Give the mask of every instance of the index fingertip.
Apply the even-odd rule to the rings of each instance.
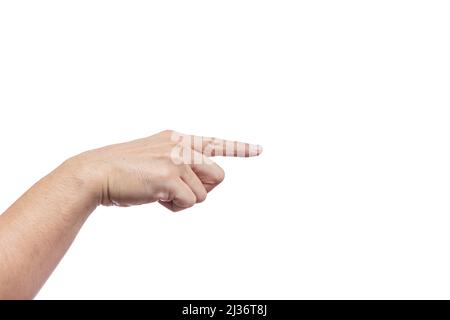
[[[263,147],[260,145],[249,145],[248,155],[249,157],[258,156],[263,152]]]
[[[257,155],[259,155],[263,152],[263,148],[262,145],[257,145]]]

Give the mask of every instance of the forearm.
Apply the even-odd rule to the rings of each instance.
[[[69,160],[38,182],[10,207],[0,218],[0,298],[12,299],[32,298],[39,290],[58,263],[72,242],[84,222],[97,205],[97,200],[92,192],[91,185],[74,163]]]

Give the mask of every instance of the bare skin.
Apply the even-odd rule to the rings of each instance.
[[[33,186],[7,210],[0,217],[0,299],[30,299],[34,297],[62,258],[89,215],[100,205],[130,206],[158,202],[170,210],[176,212],[190,207],[206,199],[207,193],[223,181],[225,172],[207,157],[217,155],[242,156],[246,157],[259,155],[262,151],[261,147],[248,144],[209,138],[197,138],[195,143],[180,143],[180,138],[191,137],[168,130],[144,139],[109,146],[86,152],[69,159]],[[179,154],[193,156],[187,158]]]

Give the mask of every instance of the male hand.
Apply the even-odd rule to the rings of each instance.
[[[224,171],[208,158],[212,156],[256,156],[262,152],[261,147],[244,143],[185,135],[170,131],[165,131],[150,137],[105,147],[83,153],[68,160],[34,185],[0,216],[0,299],[18,299],[31,298],[35,295],[61,259],[85,221],[98,205],[107,205],[129,206],[159,201],[164,206],[173,211],[180,211],[205,200],[207,194],[224,179]]]
[[[89,182],[96,204],[124,206],[138,205],[157,201],[167,208],[175,212],[188,208],[205,200],[208,192],[214,188],[224,180],[224,170],[208,158],[212,156],[234,156],[249,157],[258,155],[263,151],[260,146],[239,142],[228,141],[220,139],[191,136],[168,130],[149,137],[125,143],[117,144],[86,152],[69,160],[68,165],[82,168],[83,176]]]

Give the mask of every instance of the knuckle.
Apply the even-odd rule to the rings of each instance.
[[[173,179],[176,175],[174,174],[174,170],[169,166],[165,166],[167,167],[161,167],[158,173],[158,177],[163,181],[167,181]]]
[[[176,131],[169,129],[167,129],[160,132],[162,135],[169,135],[169,136],[175,132]]]
[[[156,196],[158,200],[165,202],[168,202],[172,200],[172,198],[169,190],[167,189],[162,189],[162,190],[158,192]]]
[[[197,195],[197,203],[200,203],[205,201],[207,197],[207,195],[206,191],[204,192],[200,193],[202,194]]]
[[[214,177],[214,179],[216,183],[220,183],[224,181],[225,177],[225,171],[221,168],[219,168],[216,173]]]
[[[160,134],[161,135],[165,138],[170,141],[177,142],[179,142],[181,136],[182,135],[174,130],[168,129],[165,130],[161,131]]]
[[[175,167],[178,167],[184,164],[184,160],[181,155],[175,154],[171,154],[173,155],[167,155],[166,158],[170,163],[175,165]]]
[[[193,193],[187,201],[187,203],[188,207],[192,207],[193,205],[197,203],[197,198]]]

